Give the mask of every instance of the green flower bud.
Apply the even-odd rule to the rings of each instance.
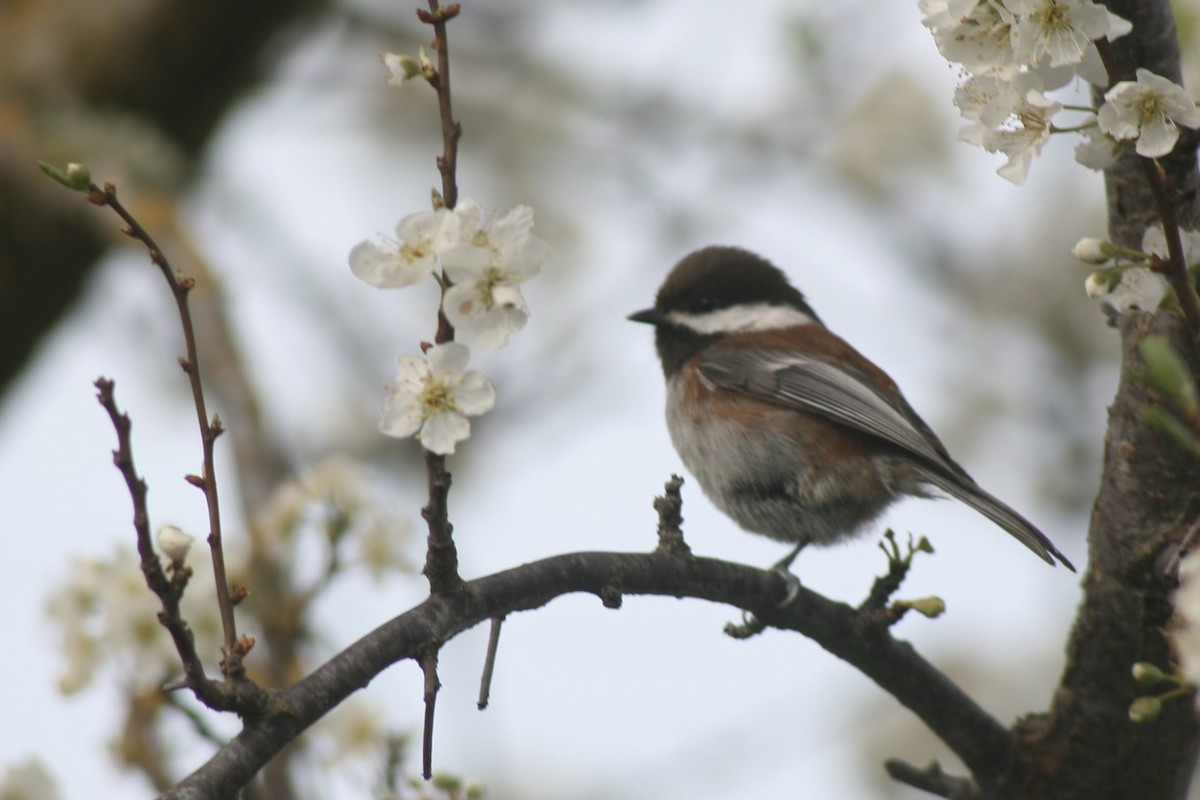
[[[1131,705],[1129,709],[1129,717],[1133,722],[1141,724],[1153,721],[1161,712],[1162,704],[1159,698],[1148,696],[1144,696],[1136,699]]]
[[[86,166],[76,163],[68,163],[65,173],[67,184],[70,188],[79,191],[87,191],[91,185],[91,176],[90,171]]]
[[[1147,662],[1139,662],[1134,664],[1131,671],[1134,679],[1137,683],[1146,686],[1153,686],[1168,680],[1168,676],[1163,673],[1159,668],[1152,664]]]

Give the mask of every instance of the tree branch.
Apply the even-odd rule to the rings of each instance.
[[[278,697],[283,712],[249,722],[241,734],[164,797],[172,800],[233,796],[259,769],[322,715],[397,661],[424,658],[430,649],[485,620],[514,612],[538,608],[564,594],[583,592],[597,595],[608,605],[623,594],[700,598],[747,610],[774,627],[800,632],[863,672],[915,713],[961,757],[980,784],[993,783],[1008,761],[1011,742],[1008,731],[905,642],[892,638],[885,624],[802,587],[787,608],[775,607],[788,593],[787,581],[777,573],[706,558],[683,558],[663,553],[635,554],[591,552],[559,555],[465,583],[463,591],[430,597],[427,601],[377,628]]]

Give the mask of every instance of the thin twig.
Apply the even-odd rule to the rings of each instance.
[[[457,549],[452,537],[453,528],[448,519],[447,500],[452,476],[446,469],[445,456],[426,451],[425,456],[428,479],[428,502],[422,512],[429,530],[426,563],[423,571],[433,594],[448,594],[459,590],[464,583],[458,573]],[[457,203],[458,195],[456,171],[458,142],[462,132],[461,125],[454,120],[451,99],[449,48],[446,28],[448,21],[458,15],[460,8],[458,3],[443,7],[435,0],[428,0],[429,10],[417,9],[418,18],[433,27],[435,36],[434,47],[438,54],[438,72],[427,80],[437,93],[443,138],[443,152],[436,160],[442,180],[442,200],[447,208],[453,209]],[[439,303],[435,342],[440,344],[453,340],[454,330]],[[450,283],[443,274],[441,282],[443,296]]]
[[[441,685],[438,679],[437,668],[438,650],[433,648],[420,657],[419,661],[424,677],[424,717],[422,743],[422,775],[426,781],[432,777],[433,728],[437,695]]]
[[[505,616],[491,618],[488,645],[481,680],[480,691],[477,706],[480,711],[487,708],[490,696],[490,692],[501,629]]]
[[[896,781],[949,800],[972,800],[980,796],[979,788],[969,779],[947,775],[936,762],[931,762],[926,768],[922,769],[898,759],[889,759],[884,765],[887,772]]]
[[[148,488],[145,482],[137,473],[134,462],[131,439],[132,421],[116,405],[113,380],[99,377],[95,383],[100,404],[108,414],[116,431],[119,446],[113,452],[114,463],[124,478],[134,506],[134,523],[141,568],[149,589],[159,598],[161,606],[158,619],[171,636],[185,673],[187,685],[205,705],[218,710],[232,710],[234,698],[223,691],[221,685],[208,679],[195,645],[193,634],[180,612],[180,601],[191,573],[188,569],[177,569],[168,577],[151,542],[150,523],[146,500]]]
[[[223,430],[219,417],[215,416],[209,421],[200,374],[199,359],[195,333],[188,302],[188,294],[195,284],[192,279],[178,277],[161,249],[150,234],[120,202],[114,184],[106,183],[102,189],[92,184],[87,196],[93,204],[108,206],[127,224],[123,233],[143,243],[148,250],[152,262],[160,269],[170,288],[178,309],[185,342],[186,356],[179,363],[189,377],[202,443],[203,470],[201,476],[187,476],[190,482],[202,489],[206,499],[210,528],[208,540],[211,553],[224,638],[222,670],[227,679],[243,676],[243,643],[238,639],[224,560],[214,454],[214,443]]]

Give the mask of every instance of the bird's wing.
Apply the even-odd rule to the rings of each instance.
[[[933,434],[901,398],[897,403],[879,392],[852,372],[814,357],[778,351],[749,349],[726,349],[709,352],[702,356],[698,367],[705,378],[720,388],[742,392],[767,401],[818,414],[851,428],[871,435],[905,450],[957,476],[967,476],[949,457]]]
[[[773,403],[821,415],[848,427],[874,436],[919,457],[909,464],[925,481],[947,492],[987,516],[1052,565],[1055,557],[1074,572],[1074,567],[1034,525],[995,497],[984,491],[952,460],[934,434],[900,396],[890,398],[875,389],[855,373],[814,357],[775,350],[729,349],[711,351],[702,356],[698,366],[704,378],[720,388],[742,392]]]

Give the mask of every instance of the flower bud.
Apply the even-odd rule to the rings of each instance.
[[[91,177],[90,170],[84,165],[77,163],[69,163],[65,171],[65,176],[68,187],[78,191],[87,191],[91,185]]]
[[[160,552],[169,559],[173,566],[182,566],[195,538],[174,526],[164,526],[158,531],[157,541]]]
[[[1131,720],[1136,723],[1145,723],[1153,721],[1161,712],[1162,704],[1160,698],[1148,696],[1144,696],[1136,699],[1131,705],[1128,713]]]
[[[1075,258],[1085,263],[1100,265],[1106,262],[1116,254],[1116,249],[1111,242],[1092,237],[1086,237],[1079,240],[1074,246],[1072,252]]]
[[[1168,680],[1168,676],[1163,673],[1159,668],[1152,664],[1147,662],[1138,662],[1133,665],[1132,670],[1132,675],[1135,681],[1140,684],[1146,686],[1153,686]]]
[[[1115,269],[1103,269],[1090,273],[1085,282],[1085,290],[1088,296],[1094,298],[1103,297],[1111,293],[1120,280],[1120,271]]]

